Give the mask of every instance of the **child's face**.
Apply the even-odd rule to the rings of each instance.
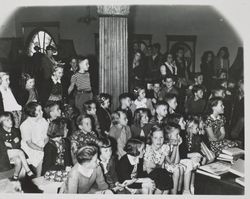
[[[96,115],[96,111],[97,111],[96,107],[96,103],[95,105],[94,103],[90,105],[90,110],[87,111],[88,114],[92,115]]]
[[[145,144],[142,144],[138,149],[138,150],[140,153],[139,158],[143,158],[143,157],[145,153]]]
[[[153,89],[155,93],[158,93],[160,90],[160,84],[158,83],[156,84],[154,84]]]
[[[139,94],[138,98],[140,99],[144,99],[146,96],[145,90],[143,89],[142,88],[139,92]]]
[[[195,79],[196,84],[201,85],[203,82],[203,75],[200,75],[196,78]]]
[[[173,87],[174,83],[173,79],[171,78],[166,78],[166,79],[165,83],[167,88],[169,89]]]
[[[175,110],[178,104],[177,101],[176,97],[175,97],[172,99],[168,100],[169,107],[173,110]]]
[[[121,113],[120,116],[119,122],[122,126],[126,126],[128,122],[128,121],[127,117],[125,113]]]
[[[225,98],[226,95],[224,90],[219,90],[215,92],[215,97],[218,97]]]
[[[168,138],[171,140],[177,140],[179,135],[179,129],[175,129],[170,133],[168,134]]]
[[[168,110],[166,105],[161,105],[157,107],[156,110],[157,115],[161,117],[166,117],[167,113],[168,115]]]
[[[61,68],[57,68],[55,72],[53,73],[54,75],[57,79],[61,79],[63,75],[63,69]]]
[[[2,127],[8,128],[12,128],[13,127],[13,123],[10,117],[6,117],[3,121],[2,125],[4,126]]]
[[[147,124],[149,120],[149,118],[147,114],[146,113],[142,113],[141,118],[141,124]]]
[[[8,86],[9,88],[10,82],[9,75],[4,75],[2,78],[2,83],[1,84],[2,86],[7,88]]]
[[[32,79],[28,79],[26,83],[26,89],[29,89],[27,90],[34,88],[35,84],[35,80],[33,77]]]
[[[128,97],[122,100],[122,104],[126,107],[130,107],[131,105],[131,99]]]
[[[89,118],[83,118],[82,123],[83,124],[79,125],[79,128],[85,132],[89,133],[90,132],[92,131],[92,126],[91,119]]]
[[[199,130],[198,126],[199,128],[198,124],[192,122],[189,126],[189,132],[192,134],[196,134],[194,135],[198,134]]]
[[[79,64],[80,69],[86,71],[88,71],[90,66],[89,67],[89,63],[88,59],[84,59],[86,60],[82,60]]]
[[[72,67],[73,68],[77,68],[77,60],[73,58],[70,63],[70,64]]]
[[[110,147],[105,148],[101,147],[100,148],[101,157],[105,160],[111,159],[110,158],[112,154],[112,148]]]
[[[173,56],[170,54],[168,54],[167,56],[167,60],[170,64],[173,60]]]
[[[203,97],[203,90],[199,90],[194,94],[200,99],[204,98]]]
[[[157,149],[161,147],[163,145],[164,141],[164,136],[163,131],[155,131],[154,133],[153,131],[152,140],[152,146],[156,148]]]
[[[109,99],[105,99],[107,100],[104,100],[103,104],[103,108],[109,108],[110,104],[110,100]]]
[[[35,114],[37,118],[42,118],[43,114],[42,108],[39,104],[36,108]]]
[[[219,77],[221,79],[226,79],[227,75],[225,72],[222,72]]]
[[[51,114],[50,112],[51,117],[56,118],[61,117],[61,110],[59,106],[60,105],[55,105],[52,109]]]
[[[160,73],[163,75],[167,74],[166,73],[166,67],[167,66],[163,65],[160,67]]]
[[[186,126],[186,123],[183,117],[181,117],[178,124],[180,125],[181,129],[181,130],[185,130]]]
[[[223,87],[227,89],[227,82],[224,82],[220,85]]]
[[[68,129],[66,124],[64,127],[64,136],[62,137],[66,138],[68,134]]]
[[[220,99],[217,104],[217,106],[213,107],[213,110],[217,112],[219,114],[223,114],[224,112],[224,106],[222,101]]]

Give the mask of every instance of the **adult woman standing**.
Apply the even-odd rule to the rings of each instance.
[[[221,72],[222,71],[226,71],[227,75],[228,78],[229,62],[229,52],[227,47],[221,47],[219,50],[217,55],[214,60],[214,71],[216,76],[218,76]]]
[[[203,75],[204,80],[204,84],[208,89],[211,88],[212,77],[214,76],[214,70],[213,66],[214,58],[214,53],[211,51],[205,51],[202,56],[201,59],[201,64],[200,66],[202,75]]]
[[[22,140],[21,143],[21,147],[29,157],[28,162],[35,167],[37,177],[41,175],[42,167],[42,162],[44,154],[43,150],[45,145],[48,141],[47,132],[48,127],[48,123],[43,117],[43,113],[42,108],[40,104],[36,102],[30,102],[25,106],[24,111],[27,116],[28,116],[26,120],[21,124],[20,128]]]

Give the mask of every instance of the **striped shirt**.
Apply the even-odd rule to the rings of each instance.
[[[73,83],[75,86],[76,84],[77,90],[91,91],[90,78],[90,76],[88,72],[84,73],[80,73],[78,72],[74,74],[71,78],[71,84]]]

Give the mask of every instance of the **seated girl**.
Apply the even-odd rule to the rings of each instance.
[[[215,154],[217,156],[220,154],[223,149],[238,146],[238,143],[236,142],[225,139],[225,133],[226,135],[225,128],[225,117],[223,116],[224,110],[223,99],[219,97],[215,97],[209,100],[209,102],[210,114],[205,122],[205,129],[210,143],[210,147],[211,149]]]
[[[77,162],[74,166],[70,171],[61,192],[66,193],[95,193],[95,192],[108,189],[108,185],[105,181],[105,179],[101,168],[99,164],[98,163],[98,149],[99,148],[94,145],[86,145],[79,149],[76,156]],[[94,189],[94,184],[96,183],[97,185],[97,189]]]
[[[127,184],[126,189],[127,189],[132,193],[152,194],[155,188],[155,182],[146,176],[148,175],[143,172],[143,161],[144,149],[145,145],[142,141],[135,139],[129,139],[125,146],[124,150],[126,153],[119,161],[117,170],[118,174],[119,182],[125,185]]]
[[[144,108],[140,108],[136,110],[134,114],[134,122],[132,126],[131,125],[131,129],[132,137],[135,138],[146,138],[150,132],[151,126],[149,123],[150,111],[148,109]]]
[[[136,87],[134,90],[135,101],[132,103],[131,108],[132,112],[134,113],[136,109],[141,108],[148,108],[151,112],[151,113],[153,116],[155,112],[152,104],[151,99],[147,98],[146,97],[146,93],[144,88]]]
[[[148,137],[145,154],[144,155],[144,169],[148,173],[149,177],[155,181],[156,187],[155,194],[166,194],[170,191],[169,190],[173,188],[173,179],[172,181],[171,173],[165,169],[165,160],[168,159],[169,161],[169,156],[170,150],[169,145],[165,144],[164,143],[165,139],[164,138],[164,134],[163,129],[156,125],[154,126],[153,126],[150,133]],[[179,170],[175,170],[177,171],[175,175],[179,176]],[[174,156],[177,153],[172,153],[174,158]]]
[[[71,154],[73,162],[74,165],[77,162],[76,157],[77,151],[83,146],[91,143],[98,144],[99,142],[98,138],[96,133],[92,131],[92,127],[91,118],[90,116],[86,114],[81,114],[83,115],[78,116],[76,122],[76,123],[78,126],[78,130],[74,131],[71,137]]]
[[[49,139],[48,143],[45,145],[44,150],[44,155],[42,169],[42,175],[43,175],[48,171],[57,171],[66,170],[66,167],[70,167],[72,166],[72,162],[70,150],[70,143],[68,139],[66,139],[68,131],[67,126],[67,121],[62,118],[58,118],[50,122],[48,129],[47,136],[48,134]]]
[[[12,117],[11,113],[7,112],[3,112],[0,116],[0,139],[4,142],[7,149],[7,153],[11,164],[12,162],[15,166],[13,178],[15,180],[17,180],[19,176],[21,170],[23,167],[25,171],[28,176],[33,176],[33,172],[31,171],[29,167],[24,153],[21,149],[21,137],[19,129],[14,128],[13,125]]]
[[[44,147],[48,141],[47,133],[48,127],[48,123],[43,117],[43,113],[42,108],[40,104],[36,102],[30,102],[25,106],[24,111],[27,116],[27,119],[21,124],[20,128],[22,140],[21,143],[21,147],[28,156],[29,157],[28,162],[34,167],[35,167],[37,177],[41,176],[42,167],[42,163],[44,154]]]
[[[126,116],[125,112],[121,111],[117,111],[112,114],[112,122],[113,126],[111,128],[109,132],[109,136],[113,138],[112,141],[114,151],[117,151],[118,159],[119,159],[124,155],[127,153],[124,150],[124,148],[127,142],[131,137],[131,133],[130,128],[127,124],[128,122],[127,116]]]

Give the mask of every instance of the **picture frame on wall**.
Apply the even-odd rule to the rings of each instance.
[[[176,54],[176,53],[179,48],[183,48],[184,50],[184,57],[187,62],[187,65],[190,70],[190,72],[195,72],[195,55],[197,36],[195,35],[166,35],[167,45],[167,52],[168,52],[172,53],[175,58]]]

